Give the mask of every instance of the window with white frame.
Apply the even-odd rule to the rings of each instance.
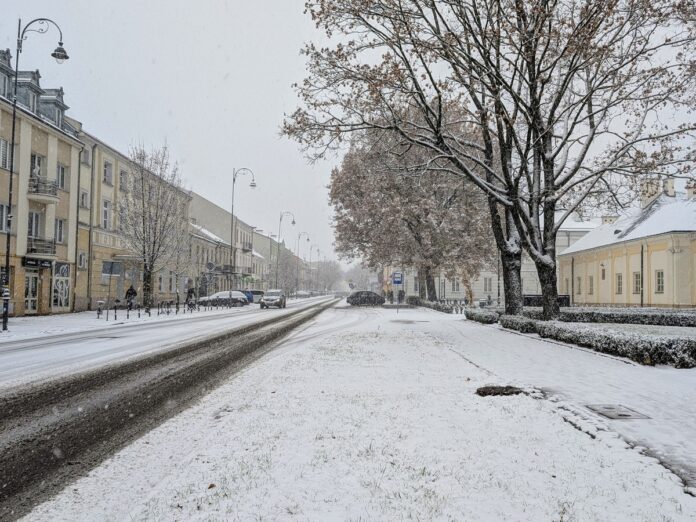
[[[484,277],[484,292],[492,292],[492,277]]]
[[[84,190],[81,190],[80,195],[80,202],[79,200],[80,207],[85,208],[89,208],[89,195],[88,191]]]
[[[7,140],[0,138],[0,168],[3,168],[9,170],[10,166],[10,148],[9,143]]]
[[[57,183],[59,188],[65,190],[68,183],[67,174],[67,167],[59,163],[58,162],[56,170],[56,177]]]
[[[28,214],[28,237],[32,238],[36,238],[40,237],[40,226],[41,216],[39,212],[31,211]]]
[[[594,290],[593,277],[594,276],[588,276],[588,292],[587,290],[588,295],[592,295]]]
[[[64,232],[65,232],[65,219],[55,219],[55,241],[59,243],[64,243],[65,236]]]
[[[633,294],[640,294],[642,289],[642,276],[640,272],[634,272],[633,275]]]
[[[616,294],[620,294],[619,295],[623,293],[623,278],[622,273],[617,273],[616,276]]]
[[[104,198],[102,208],[102,226],[105,230],[109,230],[111,227],[111,220],[112,208],[111,201]]]
[[[0,232],[7,232],[9,223],[9,206],[4,204],[0,204]]]
[[[9,98],[10,88],[10,80],[8,76],[4,74],[0,74],[0,95]]]
[[[108,161],[104,161],[103,174],[103,182],[109,185],[113,185],[113,164]]]
[[[664,271],[662,270],[656,270],[655,275],[655,293],[664,293],[664,281],[665,283],[664,275]]]
[[[459,292],[460,290],[460,284],[459,280],[453,280],[451,283],[451,288],[452,292]]]

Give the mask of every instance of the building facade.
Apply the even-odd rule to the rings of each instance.
[[[673,307],[696,307],[696,187],[688,185],[685,193],[676,193],[672,180],[667,180],[661,188],[654,184],[645,188],[640,207],[631,208],[624,215],[606,219],[604,224],[583,238],[559,256],[559,287],[571,296],[572,304],[579,305]]]

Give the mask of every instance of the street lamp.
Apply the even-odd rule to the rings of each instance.
[[[236,270],[236,255],[235,228],[234,205],[235,186],[237,177],[239,175],[251,175],[251,181],[249,185],[252,189],[256,188],[254,172],[247,168],[240,168],[238,169],[233,169],[232,199],[231,206],[231,238],[230,245],[231,267],[231,274],[233,278]],[[228,278],[228,290],[233,290]]]
[[[22,43],[27,37],[26,33],[30,32],[43,33],[47,32],[51,23],[59,32],[59,40],[58,45],[51,55],[60,65],[69,57],[63,46],[62,30],[55,22],[47,18],[38,18],[29,22],[22,28],[21,19],[18,20],[18,31],[15,61],[15,72],[13,96],[11,141],[10,156],[9,194],[8,207],[9,211],[6,217],[6,237],[5,270],[3,284],[9,291],[10,261],[10,251],[12,216],[13,183],[16,128],[17,97],[18,87],[19,57],[22,51]],[[8,327],[9,299],[3,299],[3,311],[2,330],[6,331]]]
[[[300,246],[300,240],[303,235],[307,237],[306,241],[309,242],[310,240],[308,232],[299,232],[297,240],[296,255],[297,259],[296,266],[297,264],[296,273],[296,293],[299,288],[299,274],[300,254],[299,250]]]
[[[283,217],[287,215],[292,217],[292,222],[290,223],[294,226],[296,224],[295,217],[293,213],[288,211],[281,211],[279,221],[279,226],[277,240],[277,251],[276,264],[275,283],[275,287],[278,288],[278,274],[279,268],[280,246],[281,228]]]

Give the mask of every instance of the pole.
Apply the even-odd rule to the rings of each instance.
[[[228,290],[232,290],[232,285],[229,280],[234,277],[234,273],[236,269],[236,254],[234,234],[235,230],[234,205],[235,184],[236,182],[237,170],[233,169],[232,197],[231,206],[231,242],[230,240],[231,272],[228,278]]]
[[[13,95],[10,163],[8,202],[8,214],[6,217],[6,241],[5,264],[5,271],[3,283],[9,290],[10,282],[10,251],[12,220],[13,179],[14,175],[14,160],[15,152],[17,100],[18,82],[18,71],[19,55],[21,51],[21,18],[18,22],[17,43],[15,61],[15,73]],[[3,313],[2,330],[6,331],[8,328],[9,300],[4,300],[3,307]]]

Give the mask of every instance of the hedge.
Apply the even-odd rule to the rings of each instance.
[[[485,310],[469,309],[465,309],[465,317],[470,320],[485,324],[493,324],[498,322],[499,318],[499,314],[495,311]]]
[[[524,333],[537,333],[537,320],[518,315],[502,315],[499,320],[500,324],[505,328],[515,330]]]
[[[621,308],[576,307],[561,309],[558,320],[564,322],[641,324],[650,325],[696,327],[696,311],[692,310],[687,311],[675,309],[629,308]],[[522,315],[532,319],[542,319],[542,310],[538,308],[525,308]]]
[[[681,368],[691,368],[696,366],[696,338],[677,336],[652,335],[587,328],[579,328],[579,325],[570,325],[555,321],[535,321],[536,331],[543,338],[548,338],[591,348],[597,351],[628,358],[645,365],[666,364]]]

